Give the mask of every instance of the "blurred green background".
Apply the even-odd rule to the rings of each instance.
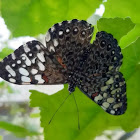
[[[112,34],[118,41],[124,57],[121,71],[124,75],[127,85],[128,108],[125,114],[120,116],[113,116],[106,113],[97,105],[87,97],[78,89],[74,92],[76,100],[78,105],[80,117],[80,122],[81,130],[78,129],[77,112],[76,106],[73,98],[71,95],[58,112],[50,125],[48,125],[49,120],[68,94],[68,85],[53,87],[45,86],[48,88],[40,87],[40,86],[29,88],[27,87],[15,86],[0,79],[0,135],[1,135],[0,139],[7,140],[72,140],[110,140],[119,140],[132,139],[139,140],[138,132],[140,132],[139,128],[140,122],[140,75],[140,9],[139,11],[140,4],[140,0],[127,1],[129,0],[59,0],[26,0],[22,1],[16,0],[0,0],[0,60],[1,60],[25,42],[32,40],[35,38],[43,43],[44,43],[44,36],[47,30],[54,24],[64,20],[79,19],[87,20],[88,22],[93,24],[95,28],[93,39],[94,40],[97,31],[106,31]],[[30,90],[30,95],[28,91],[30,89],[37,89],[35,90]],[[56,88],[56,91],[51,89]],[[26,98],[22,97],[26,95]],[[136,133],[138,135],[134,137]],[[29,99],[29,94],[30,96],[30,102]],[[56,94],[49,95],[53,93]]]

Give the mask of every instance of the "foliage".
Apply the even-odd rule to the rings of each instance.
[[[31,131],[21,126],[16,125],[6,122],[0,121],[0,128],[3,129],[4,129],[11,132],[17,136],[20,137],[31,136],[35,135],[39,135],[39,133],[34,131]]]
[[[30,103],[30,107],[40,107],[41,126],[44,128],[44,133],[45,139],[53,140],[56,139],[61,140],[65,139],[70,140],[92,139],[96,136],[100,134],[107,129],[114,129],[117,127],[124,129],[126,131],[131,131],[136,128],[140,126],[140,111],[139,107],[140,93],[139,95],[140,87],[139,85],[140,81],[140,46],[139,48],[140,40],[140,19],[139,17],[140,13],[139,9],[140,1],[138,0],[129,1],[123,0],[109,0],[104,3],[105,7],[105,12],[103,16],[97,23],[97,31],[103,30],[113,34],[118,41],[122,49],[123,57],[124,55],[123,64],[121,70],[125,77],[127,81],[127,88],[128,108],[125,114],[120,116],[113,116],[106,113],[97,105],[87,97],[77,88],[74,94],[78,105],[80,117],[80,123],[82,129],[78,130],[78,126],[77,113],[76,106],[72,95],[71,94],[65,103],[60,109],[52,121],[50,125],[48,124],[50,120],[54,113],[66,97],[68,94],[68,85],[64,85],[64,89],[55,94],[50,96],[40,92],[31,90]],[[35,36],[41,33],[45,33],[49,27],[50,27],[55,23],[60,22],[63,20],[69,20],[75,18],[82,19],[86,19],[92,15],[99,6],[103,2],[100,0],[86,0],[82,1],[78,0],[73,0],[69,1],[65,0],[41,0],[43,1],[35,0],[27,0],[23,1],[13,0],[14,1],[6,0],[2,0],[1,13],[5,21],[13,36],[19,36],[30,35]],[[6,55],[4,50],[0,55]],[[36,115],[32,115],[32,117],[39,116],[38,114]],[[0,127],[2,126],[0,122]]]
[[[13,50],[7,47],[5,47],[5,49],[4,47],[0,53],[0,60],[1,60],[6,56],[13,52]]]
[[[85,0],[81,2],[81,0],[31,0],[26,0],[22,1],[16,0],[10,1],[12,0],[2,0],[2,4],[1,11],[2,15],[5,20],[6,24],[11,31],[13,36],[21,36],[28,35],[35,36],[39,34],[40,33],[44,33],[54,24],[60,22],[64,20],[69,20],[75,18],[81,19],[85,19],[85,20],[93,13],[94,13],[96,8],[101,4],[102,0]]]
[[[140,36],[140,17],[139,19],[140,12],[139,8],[140,2],[139,0],[135,0],[129,1],[125,0],[121,1],[123,0],[109,0],[105,3],[105,7],[106,9],[104,14],[103,17],[108,18],[120,17],[123,18],[130,17],[131,19],[136,25],[134,29],[130,31],[128,35],[123,37],[120,43],[120,46],[124,47],[123,48],[127,46],[137,39],[138,36]],[[121,28],[116,29],[118,30]]]

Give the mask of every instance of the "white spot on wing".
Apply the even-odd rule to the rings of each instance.
[[[36,47],[39,51],[41,47],[38,45],[36,45]]]
[[[63,33],[63,31],[59,31],[59,35],[62,35]]]
[[[70,31],[71,30],[67,28],[66,31],[66,33],[69,33]]]
[[[44,71],[45,70],[45,66],[39,61],[38,62],[39,70]]]
[[[15,71],[14,71],[8,64],[5,68],[11,75],[15,77],[16,75]]]
[[[21,78],[22,82],[31,82],[31,79],[29,77],[23,76]]]
[[[98,102],[98,100],[102,100],[103,98],[100,94],[94,98],[95,102]]]
[[[47,31],[46,37],[46,41],[49,42],[51,38],[50,35],[49,31],[48,33]]]
[[[13,63],[12,66],[13,67],[17,66]]]
[[[109,106],[109,103],[107,102],[105,102],[101,105],[104,106],[106,108],[110,107]]]
[[[58,46],[58,42],[55,38],[53,41],[53,43],[55,47]]]
[[[44,52],[39,52],[41,53],[37,53],[37,56],[41,62],[45,62]]]
[[[17,64],[21,64],[21,60],[19,60],[18,59]]]
[[[11,78],[8,80],[13,83],[17,82],[16,81],[15,79]]]
[[[11,56],[14,61],[16,58],[15,54],[13,53],[12,52]]]
[[[30,49],[27,44],[24,44],[23,47],[24,50],[27,54],[30,50]]]
[[[118,108],[122,106],[122,103],[117,103],[119,104],[115,104],[113,107],[114,109]]]
[[[23,55],[26,59],[25,58],[25,63],[27,66],[31,66],[31,62],[29,58],[28,58],[26,54],[22,54],[22,57]]]
[[[53,27],[55,26],[51,27],[51,32],[52,32],[56,29]]]
[[[62,22],[58,23],[59,25],[60,27],[62,24]]]
[[[108,87],[109,86],[103,86],[102,88],[101,86],[101,91],[105,91]]]
[[[19,73],[23,75],[28,76],[29,74],[29,73],[26,69],[22,68],[19,68]]]
[[[103,96],[105,99],[107,97],[107,93],[104,93]]]
[[[55,52],[55,50],[53,46],[51,45],[49,49],[50,53],[51,51]]]
[[[35,75],[35,79],[39,81],[37,82],[41,84],[45,82],[42,78],[41,75]]]
[[[26,60],[26,56],[25,58],[23,55],[22,60]]]
[[[32,53],[29,53],[29,56],[32,56]]]
[[[21,66],[25,68],[26,66],[27,65],[23,65]]]
[[[31,60],[33,64],[34,64],[37,57],[36,57]]]
[[[113,103],[114,102],[114,98],[108,98],[107,101],[109,103]]]
[[[38,70],[34,69],[32,69],[31,72],[33,74],[37,74]]]
[[[70,21],[67,22],[70,23],[71,23],[71,19]]]
[[[108,85],[113,83],[114,81],[112,76],[106,83]]]
[[[115,111],[113,110],[110,111],[111,114],[115,114]]]

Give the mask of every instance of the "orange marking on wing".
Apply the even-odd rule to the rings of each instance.
[[[100,93],[97,92],[92,94],[92,98],[94,98]]]
[[[57,59],[59,63],[60,63],[63,68],[66,68],[66,65],[64,63],[63,65],[62,58],[58,56]]]
[[[42,75],[43,81],[44,79],[46,83],[47,81],[47,84],[49,80],[48,79],[46,75],[44,74]]]

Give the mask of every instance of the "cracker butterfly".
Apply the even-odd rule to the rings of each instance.
[[[126,87],[125,80],[121,72],[118,71],[122,63],[122,58],[123,58],[120,47],[118,46],[117,41],[112,35],[107,33],[103,31],[97,33],[95,41],[93,43],[89,43],[92,37],[93,27],[85,21],[81,20],[74,19],[70,21],[65,21],[56,24],[48,30],[45,38],[46,46],[35,40],[28,42],[20,47],[11,54],[9,55],[0,62],[0,77],[9,82],[20,85],[25,84],[47,85],[56,84],[62,84],[69,83],[69,93],[74,92],[76,86],[85,94],[96,103],[104,109],[107,113],[114,115],[119,115],[123,114],[126,110],[127,106],[126,91]]]

